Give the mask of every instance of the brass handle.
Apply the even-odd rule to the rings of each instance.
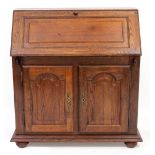
[[[71,93],[67,93],[66,99],[67,107],[68,112],[71,112],[72,108],[72,98],[70,94]]]

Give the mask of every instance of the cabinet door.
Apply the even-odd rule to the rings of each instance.
[[[23,66],[24,88],[24,96],[25,124],[25,128],[26,132],[72,132],[73,130],[73,105],[72,72],[72,67],[70,66],[63,66],[65,67],[59,66],[25,66],[24,68]]]
[[[127,132],[128,130],[128,116],[129,94],[129,82],[130,70],[129,66],[80,66],[80,71],[79,75],[80,83],[80,105],[79,116],[80,122],[79,126],[80,128],[80,132],[84,132],[88,133],[95,132],[107,132],[114,133]]]

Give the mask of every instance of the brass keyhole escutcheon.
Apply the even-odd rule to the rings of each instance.
[[[67,93],[66,100],[68,112],[70,112],[72,107],[72,98],[70,94],[71,93]]]

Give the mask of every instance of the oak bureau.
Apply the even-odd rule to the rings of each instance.
[[[114,10],[15,10],[13,16],[12,42],[11,51],[13,66],[14,92],[16,124],[16,129],[11,141],[15,142],[20,147],[24,147],[30,142],[63,142],[67,141],[90,142],[123,142],[129,147],[133,147],[142,140],[137,128],[138,95],[140,58],[141,54],[138,14],[138,10],[119,10]]]

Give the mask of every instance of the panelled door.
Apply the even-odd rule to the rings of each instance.
[[[128,66],[80,66],[79,68],[80,96],[79,107],[80,105],[79,114],[79,128],[81,133],[93,133],[97,132],[110,133],[115,132],[113,133],[127,132],[128,130],[128,118],[129,96],[129,87],[130,67]]]
[[[24,99],[25,121],[25,128],[26,132],[45,132],[43,133],[50,132],[72,132],[73,130],[73,93],[72,82],[73,84],[72,77],[72,67],[70,66],[24,66],[23,69],[23,74],[24,79],[23,83],[24,91]]]

